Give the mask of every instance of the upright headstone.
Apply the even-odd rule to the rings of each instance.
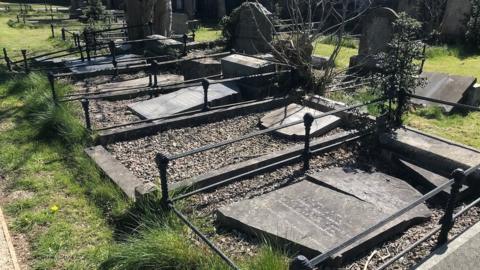
[[[172,31],[172,2],[169,0],[156,0],[153,16],[153,33],[165,36],[170,36]]]
[[[442,36],[446,39],[456,39],[461,38],[464,36],[466,29],[466,22],[472,11],[472,6],[470,0],[448,0],[446,7],[444,16],[442,22],[441,28],[441,32]]]
[[[393,23],[398,17],[397,13],[393,10],[388,8],[378,8],[369,12],[362,21],[362,34],[359,46],[359,54],[350,58],[350,68],[357,68],[374,69],[376,64],[375,56],[382,52],[386,51],[388,44],[391,40],[393,35]]]
[[[146,38],[145,37],[150,34],[148,29],[147,24],[153,17],[153,13],[156,0],[127,0],[126,3],[127,7],[126,10],[126,17],[128,29],[128,38],[131,40]]]
[[[240,8],[238,15],[238,21],[235,32],[234,48],[238,51],[251,54],[270,52],[270,47],[269,43],[273,40],[273,26],[269,18],[272,15],[265,7],[258,3],[245,2]]]
[[[189,29],[188,22],[188,15],[185,13],[173,13],[172,16],[172,30],[174,34],[184,34],[188,33]]]

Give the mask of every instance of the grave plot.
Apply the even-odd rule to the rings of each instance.
[[[109,151],[138,177],[154,182],[159,176],[158,169],[154,161],[155,156],[159,151],[171,154],[181,153],[210,144],[234,138],[259,130],[258,124],[264,113],[247,115],[194,127],[175,129],[139,139],[106,145]],[[237,143],[179,159],[173,162],[169,168],[170,181],[175,182],[184,180],[233,164],[259,157],[265,154],[280,151],[298,144],[298,141],[287,140],[268,135],[262,135]],[[342,129],[335,129],[326,135],[338,133]]]

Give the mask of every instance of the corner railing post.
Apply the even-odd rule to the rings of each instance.
[[[441,225],[441,229],[437,241],[437,245],[441,245],[447,243],[448,239],[448,234],[452,228],[454,223],[453,216],[454,209],[457,203],[458,194],[462,186],[463,182],[465,178],[465,173],[463,169],[456,169],[452,174],[454,181],[451,187],[450,197],[449,198],[445,210],[444,216],[440,219]]]
[[[158,72],[158,65],[156,61],[154,59],[151,63],[153,79],[153,87],[155,87],[155,89],[158,85],[158,76],[157,78]]]
[[[90,52],[90,47],[88,33],[87,29],[85,29],[83,33],[84,36],[85,46],[87,57],[87,59],[90,63],[91,59]]]
[[[204,92],[204,100],[203,111],[207,111],[209,110],[208,99],[208,92],[210,84],[209,80],[205,78],[202,81],[202,85]]]
[[[308,171],[310,168],[310,158],[311,154],[310,147],[310,133],[312,124],[314,120],[314,118],[310,113],[306,113],[303,118],[304,122],[305,131],[304,144],[303,158],[304,164],[303,169],[304,167],[304,171]]]
[[[84,62],[85,60],[83,53],[83,50],[81,45],[80,38],[78,34],[76,34],[75,37],[77,40],[77,45],[80,55],[81,61]]]
[[[155,156],[155,161],[159,170],[160,176],[160,180],[162,196],[161,200],[163,205],[164,206],[168,206],[169,202],[170,202],[169,195],[167,173],[168,166],[169,162],[169,158],[165,155],[161,153],[160,153]]]
[[[91,131],[91,123],[89,109],[89,100],[87,98],[83,98],[81,101],[82,107],[84,111],[85,119],[85,125],[87,130]]]
[[[8,56],[6,48],[3,48],[3,51],[4,57],[8,71],[12,71],[12,70],[9,57]]]
[[[61,36],[63,41],[65,41],[66,40],[65,29],[63,26],[61,29]]]
[[[183,41],[184,45],[183,50],[183,55],[186,56],[187,54],[187,46],[188,38],[187,34],[184,34],[183,37]]]
[[[118,76],[118,69],[117,64],[118,64],[116,60],[115,44],[113,40],[110,40],[109,43],[109,47],[111,54],[113,67],[114,69],[114,76]]]
[[[22,49],[21,52],[23,57],[24,67],[25,73],[28,73],[29,71],[28,62],[26,54],[27,51],[24,49]]]
[[[54,103],[57,104],[58,100],[58,98],[55,89],[55,77],[53,73],[52,72],[48,72],[47,77],[48,75],[48,80],[50,85],[52,96]]]
[[[52,38],[56,38],[55,37],[54,25],[52,24],[50,24],[51,30]]]

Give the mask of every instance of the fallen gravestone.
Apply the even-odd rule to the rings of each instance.
[[[379,139],[380,143],[386,148],[416,164],[420,164],[424,167],[435,173],[445,176],[449,176],[455,169],[460,168],[465,170],[480,163],[480,151],[443,139],[408,128],[402,128],[388,133],[380,134]],[[474,184],[476,179],[480,179],[480,173],[474,174],[468,178],[467,184]]]
[[[422,196],[422,195],[402,180],[379,172],[372,173],[346,168],[335,168],[313,175],[308,175],[308,180],[300,182],[253,199],[243,201],[219,208],[217,218],[221,225],[245,231],[253,234],[272,238],[292,248],[298,249],[307,256],[311,256],[323,253],[371,227]],[[405,214],[344,249],[333,257],[338,260],[349,258],[359,254],[390,237],[404,230],[413,224],[426,220],[432,214],[425,205],[419,205]]]
[[[153,119],[168,116],[173,114],[202,108],[204,104],[204,90],[202,86],[195,86],[186,88],[145,101],[143,101],[128,105],[131,110],[141,117],[147,119]],[[232,82],[229,83],[211,84],[208,89],[208,102],[212,105],[218,105],[236,101],[238,97],[238,88],[236,84]]]
[[[415,183],[425,188],[425,191],[429,191],[440,186],[445,183],[449,181],[449,178],[440,175],[432,172],[426,169],[399,158],[399,162],[402,169],[402,173],[406,175],[410,181]],[[438,201],[442,202],[446,202],[450,194],[450,189],[446,189],[433,198],[440,200]],[[463,199],[471,193],[472,189],[469,189],[466,185],[462,185],[462,187],[458,195],[459,200]]]
[[[468,19],[472,11],[471,0],[448,0],[445,10],[444,16],[442,22],[440,31],[442,35],[445,39],[453,40],[463,38],[466,30],[465,26]]]
[[[474,105],[479,101],[475,99],[473,92],[477,90],[473,87],[476,82],[476,78],[432,72],[425,72],[421,75],[426,79],[426,85],[418,87],[415,91],[417,95],[455,103],[461,103],[469,105]],[[440,104],[418,99],[412,99],[412,103],[423,105],[436,105],[442,107],[447,113],[454,109],[452,106]]]
[[[222,73],[220,61],[215,59],[209,58],[201,58],[203,59],[198,59],[186,61],[182,64],[183,73],[185,80],[189,80],[194,79],[207,77],[215,75],[218,75]]]
[[[167,38],[165,36],[159,35],[152,35],[145,37],[148,39],[145,44],[146,50],[155,55],[158,55],[167,54],[171,52],[171,50],[175,50],[179,51],[183,50],[184,45],[183,43],[173,39]]]
[[[264,6],[259,3],[246,2],[240,6],[237,20],[238,22],[236,26],[233,46],[237,51],[252,54],[262,53],[271,51],[270,43],[273,39],[273,26],[269,18],[272,14]]]
[[[315,117],[324,114],[324,112],[304,106],[297,104],[289,104],[287,107],[281,108],[268,113],[260,121],[261,126],[265,128],[270,128],[299,121],[302,121],[305,114],[309,113]],[[311,136],[319,136],[324,134],[337,127],[341,124],[341,118],[333,115],[329,115],[325,117],[315,119],[312,124],[311,131]],[[300,138],[305,137],[305,127],[303,123],[284,128],[274,131],[274,133],[287,137]]]
[[[362,35],[360,39],[358,55],[354,56],[350,58],[350,68],[356,69],[360,68],[370,70],[375,68],[376,64],[375,56],[382,52],[386,51],[389,42],[391,41],[393,33],[393,23],[398,17],[397,13],[393,10],[388,8],[376,8],[368,13],[364,18],[362,22]]]

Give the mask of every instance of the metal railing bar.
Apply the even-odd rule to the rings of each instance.
[[[474,106],[456,103],[452,102],[444,101],[432,98],[421,96],[413,94],[408,94],[406,95],[411,97],[432,102],[461,108],[476,111],[480,111],[480,107],[476,107]]]
[[[454,183],[455,179],[451,179],[444,183],[408,205],[386,218],[362,232],[351,238],[345,241],[336,247],[329,250],[310,260],[310,263],[315,266],[327,259],[331,256],[364,237],[369,234],[378,229],[389,222],[400,216],[404,214],[415,207],[429,199],[438,194],[446,188],[450,186]]]
[[[180,211],[176,209],[173,203],[169,203],[169,207],[186,225],[198,236],[218,255],[231,267],[234,269],[240,269],[239,267],[235,265],[235,263],[229,258],[218,248],[201,232],[190,222],[189,221],[186,216],[183,215]]]
[[[300,124],[303,124],[304,120],[300,120],[294,122],[274,127],[262,130],[252,132],[234,139],[227,140],[222,142],[209,145],[195,149],[186,152],[173,155],[169,156],[169,160],[173,160],[181,158],[198,153],[217,148],[240,141],[244,140],[260,135],[272,132],[273,131]],[[384,101],[386,98],[380,98],[372,101],[357,105],[355,105],[331,111],[325,113],[320,115],[314,116],[314,119],[319,119],[331,115],[365,106],[376,103],[380,101]]]
[[[181,200],[194,195],[211,189],[216,187],[221,186],[245,177],[254,175],[275,166],[292,162],[303,157],[302,153],[292,157],[284,159],[280,161],[258,168],[252,170],[238,175],[204,187],[198,189],[178,196],[171,199],[173,202]],[[322,147],[316,150],[311,152],[313,154],[331,149],[346,143],[360,139],[370,134],[371,133],[364,133],[358,132],[359,135],[352,137],[347,138],[339,142],[334,143],[327,146]],[[351,136],[351,134],[348,134],[344,137]]]
[[[399,253],[376,269],[377,270],[382,270],[386,268],[409,252],[416,247],[431,237],[441,229],[441,225],[438,225],[426,235]],[[453,215],[453,218],[456,219],[474,206],[479,203],[480,203],[480,198],[477,198],[477,199]]]

